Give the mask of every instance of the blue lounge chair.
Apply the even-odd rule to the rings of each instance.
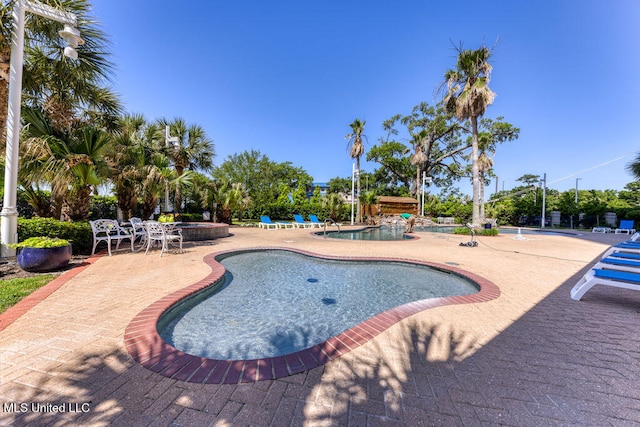
[[[608,257],[615,253],[621,252],[626,253],[631,253],[640,254],[640,242],[632,241],[626,241],[612,246],[603,254],[602,258]]]
[[[260,216],[261,223],[260,221],[259,226],[260,228],[273,229],[278,229],[280,225],[276,223],[271,220],[269,216],[263,215],[264,216]]]
[[[581,278],[571,290],[571,298],[575,300],[580,300],[584,294],[594,286],[598,284],[634,290],[640,290],[640,273],[624,271],[599,269],[592,269]]]
[[[325,222],[319,220],[316,215],[312,214],[310,215],[309,216],[310,222],[311,222],[313,226],[318,226],[316,227],[320,228],[324,227],[325,223]]]
[[[311,222],[306,222],[302,216],[303,215],[298,214],[294,214],[294,226],[298,227],[298,228],[302,227],[303,228],[310,228],[315,226]]]
[[[621,257],[610,256],[606,258],[601,259],[593,268],[600,269],[604,269],[626,271],[640,273],[640,259],[632,259]]]
[[[633,228],[634,226],[634,220],[620,220],[620,226],[615,231],[616,234],[620,234],[622,233],[629,234],[633,234],[637,231]]]

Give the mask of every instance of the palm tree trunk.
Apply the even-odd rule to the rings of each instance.
[[[357,178],[357,202],[357,220],[360,224],[362,221],[362,216],[360,198],[361,191],[360,170],[360,159],[359,155],[356,159],[357,169],[358,173]]]
[[[473,196],[472,224],[477,227],[480,226],[480,208],[479,196],[480,192],[479,173],[479,164],[478,160],[479,156],[478,141],[478,116],[471,116],[472,128],[472,174]]]
[[[479,185],[480,193],[480,210],[479,210],[481,222],[485,220],[485,205],[484,200],[485,184],[484,173],[483,173],[481,174],[480,175],[480,187]]]

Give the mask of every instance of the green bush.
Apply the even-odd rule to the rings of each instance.
[[[9,246],[15,249],[20,248],[43,248],[64,247],[69,245],[69,241],[65,239],[46,237],[41,236],[37,237],[31,237],[18,243],[14,244],[10,244]]]
[[[495,236],[499,234],[499,230],[496,228],[493,228],[489,229],[481,229],[480,231],[476,231],[476,235],[487,236]],[[467,227],[456,227],[454,230],[454,234],[466,235],[470,235],[471,233],[469,228]]]
[[[90,255],[93,243],[93,237],[91,228],[88,222],[66,222],[48,218],[36,218],[30,219],[22,218],[18,218],[18,241],[21,242],[29,238],[41,236],[68,240],[72,245],[74,254]]]

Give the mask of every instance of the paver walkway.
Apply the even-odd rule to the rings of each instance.
[[[125,253],[99,259],[0,332],[0,425],[119,425],[123,426],[330,425],[512,425],[517,426],[550,425],[640,425],[640,292],[596,286],[578,303],[569,298],[570,287],[608,245],[627,236],[589,235],[579,238],[542,235],[519,241],[506,234],[493,238],[481,238],[477,249],[457,245],[469,238],[442,234],[420,233],[420,240],[399,242],[352,242],[311,237],[308,230],[267,230],[233,228],[233,236],[200,245],[189,245],[185,254],[163,256]],[[366,344],[340,358],[316,369],[276,380],[236,385],[202,385],[167,379],[136,364],[123,347],[124,328],[142,309],[169,293],[197,281],[209,273],[201,258],[212,252],[258,246],[287,246],[330,255],[386,256],[416,259],[453,265],[485,277],[500,287],[501,297],[487,303],[441,307],[421,312],[399,323]]]

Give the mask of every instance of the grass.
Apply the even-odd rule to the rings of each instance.
[[[0,313],[2,313],[36,290],[53,280],[57,276],[53,275],[40,275],[32,277],[0,280]]]

